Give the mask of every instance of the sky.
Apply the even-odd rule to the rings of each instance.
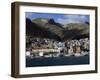
[[[51,19],[51,18],[55,20],[55,22],[63,24],[63,25],[71,23],[83,23],[88,22],[89,24],[90,16],[89,15],[85,15],[81,14],[83,15],[79,14],[62,14],[48,13],[38,13],[30,12],[26,12],[26,15],[25,13],[26,18],[29,18],[31,20],[38,18],[42,18]]]

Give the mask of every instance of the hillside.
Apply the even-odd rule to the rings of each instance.
[[[57,23],[52,19],[38,18],[35,19],[32,20],[32,21],[28,19],[26,19],[26,34],[29,35],[33,36],[34,37],[50,38],[58,40],[64,40],[76,38],[89,37],[89,24],[83,23],[72,23],[65,25],[64,24],[64,28],[62,24],[58,23]]]
[[[64,31],[65,37],[63,38],[68,39],[68,38],[71,39],[81,37],[89,37],[89,25],[84,23],[69,23],[71,24],[67,24]]]
[[[45,25],[39,24],[41,23],[32,22],[31,20],[27,19],[26,20],[26,35],[29,35],[35,37],[40,37],[45,38],[43,37],[47,38],[51,38],[59,40],[61,40],[60,36],[59,38],[60,33],[56,33],[59,32],[60,32],[61,29],[59,27],[58,29],[54,27],[58,27],[56,26],[42,23]],[[57,29],[57,30],[56,31],[56,29]],[[59,29],[60,29],[60,30],[59,31]],[[59,35],[58,35],[58,34],[59,34]]]

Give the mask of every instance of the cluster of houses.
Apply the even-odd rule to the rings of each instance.
[[[87,38],[76,40],[72,40],[62,41],[58,41],[53,39],[49,39],[43,38],[45,39],[37,38],[32,38],[31,41],[30,47],[27,47],[26,50],[26,56],[31,58],[44,57],[55,57],[70,56],[82,56],[89,55],[89,39]]]

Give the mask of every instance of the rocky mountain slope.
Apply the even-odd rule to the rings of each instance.
[[[31,22],[31,20],[26,18],[26,35],[30,35],[34,37],[35,37],[50,38],[58,40],[64,40],[76,38],[89,37],[89,24],[83,23],[72,23],[65,25],[59,24],[61,23],[57,23],[52,19],[38,18],[32,20]]]

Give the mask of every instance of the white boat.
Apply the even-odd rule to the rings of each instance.
[[[76,57],[78,57],[83,56],[79,53],[75,53],[74,56]]]

